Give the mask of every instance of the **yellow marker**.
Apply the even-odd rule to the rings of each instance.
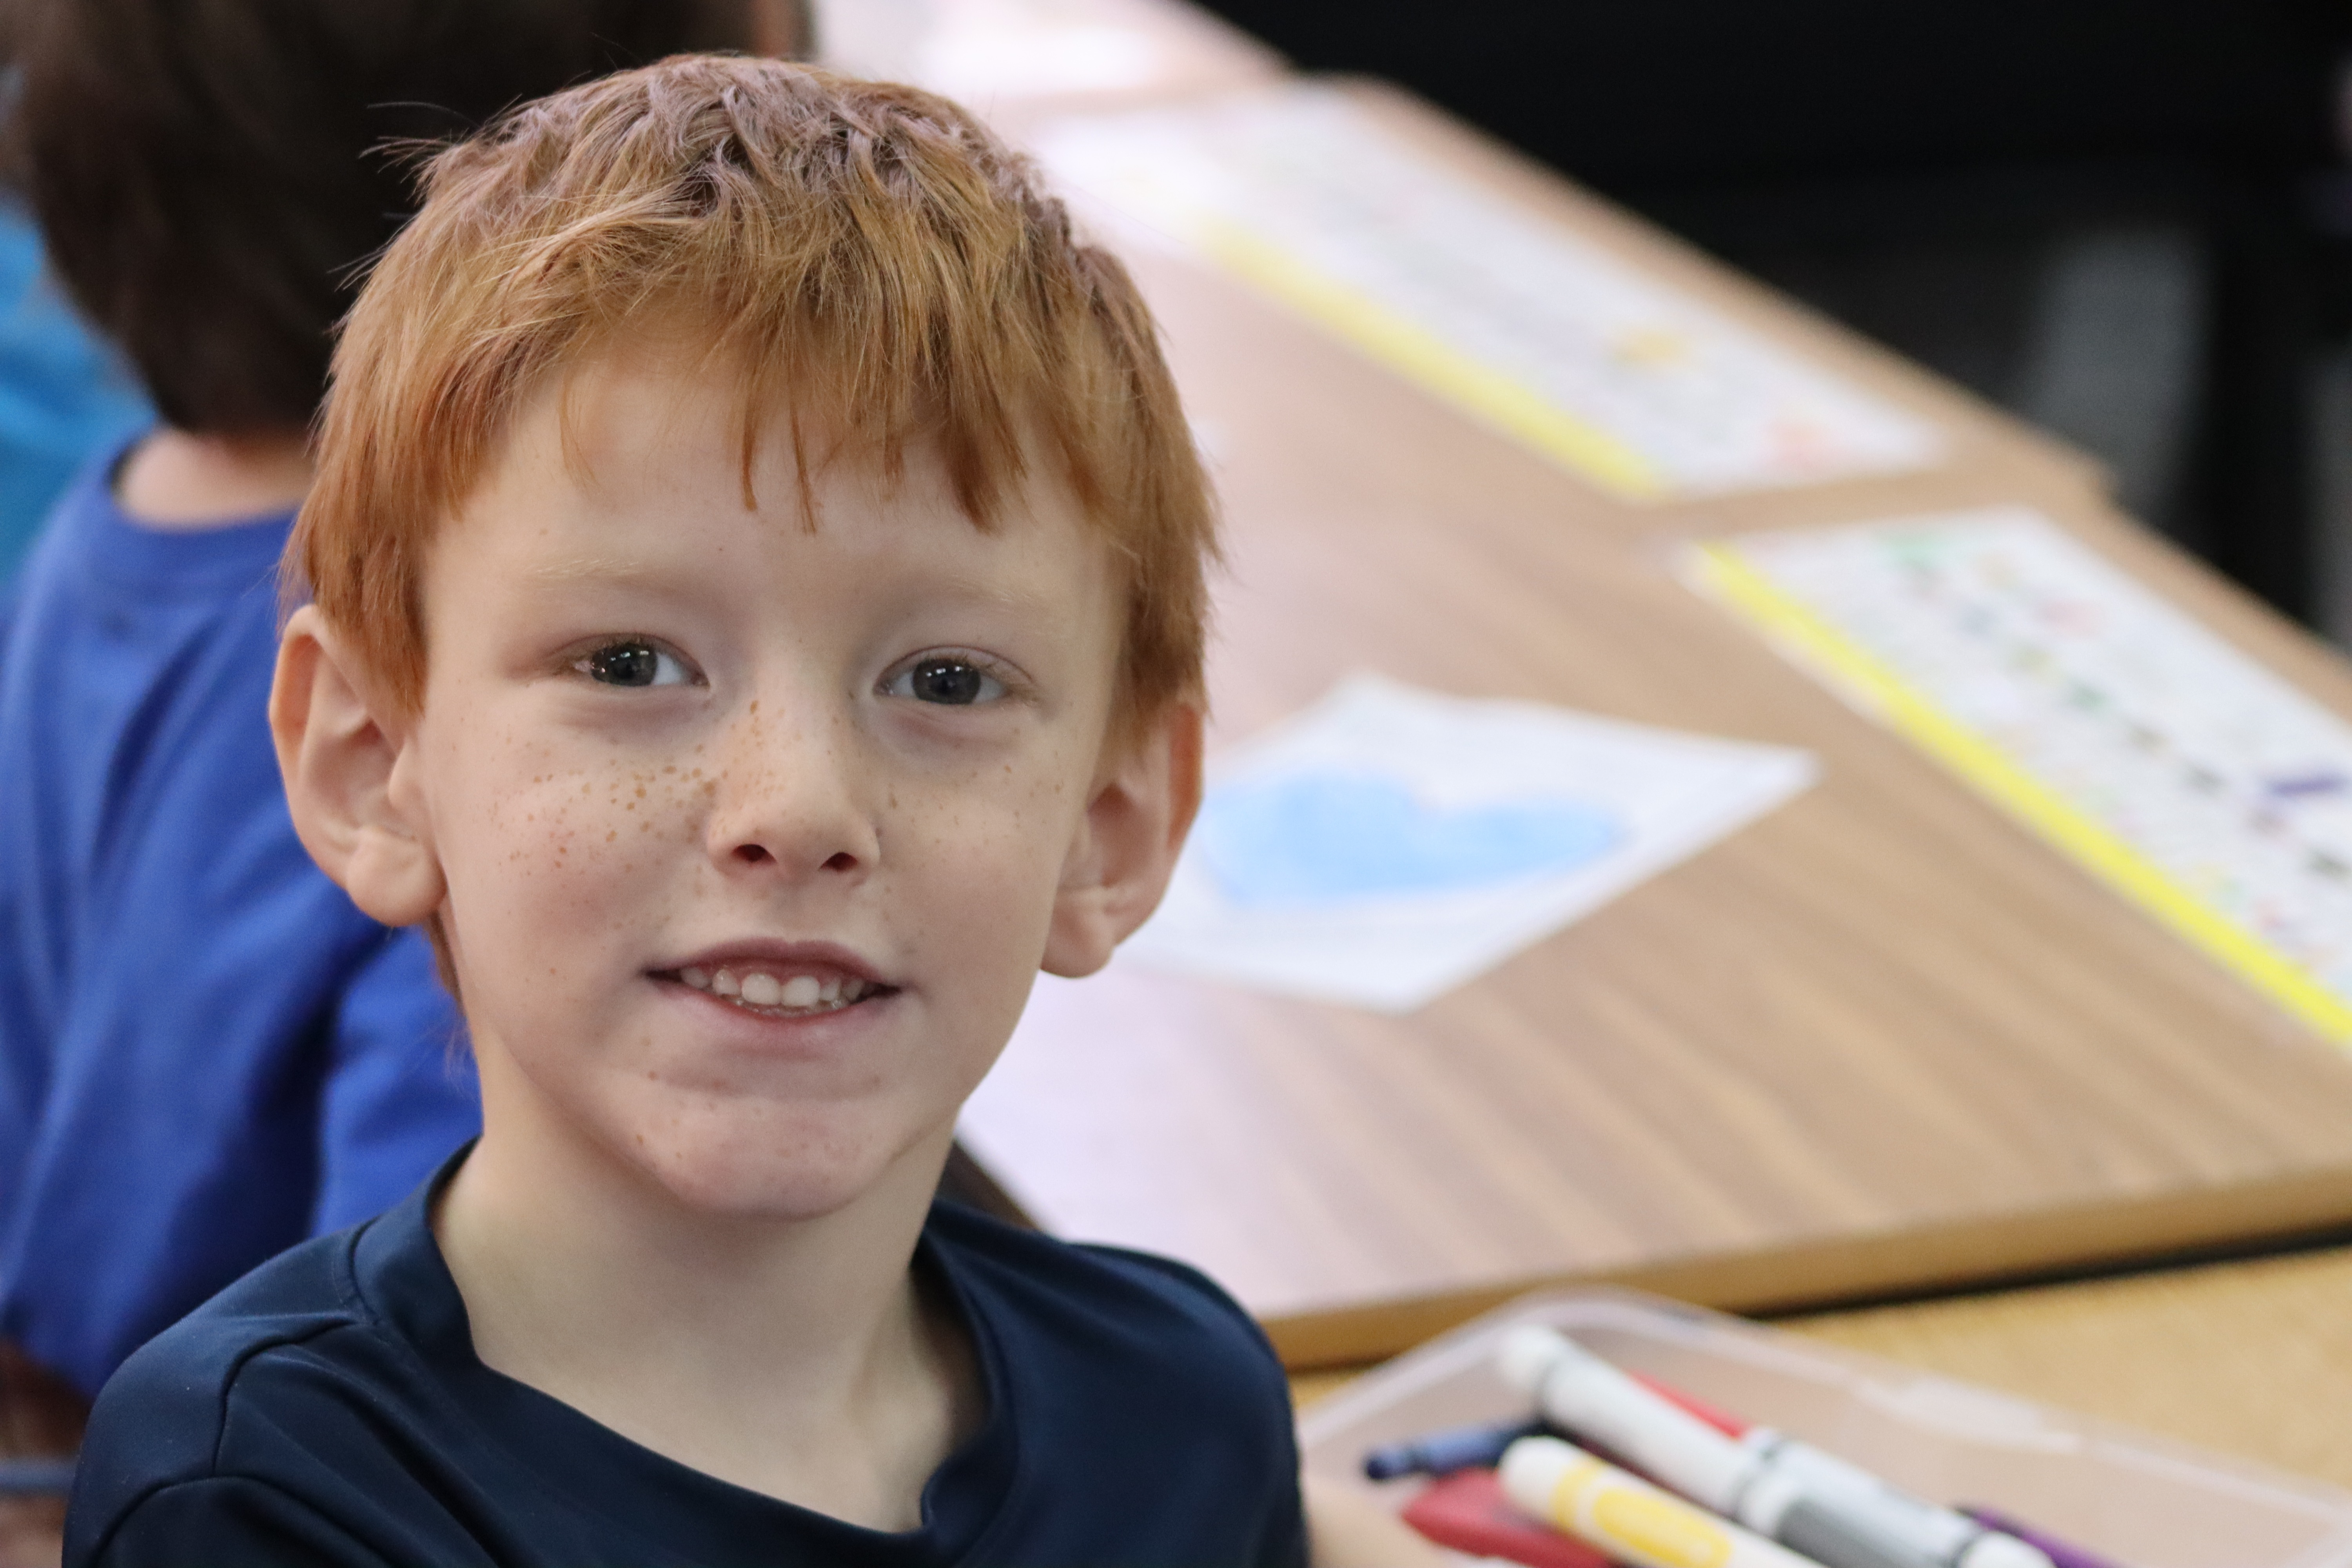
[[[1517,1506],[1620,1562],[1643,1568],[1818,1568],[1818,1564],[1665,1492],[1558,1438],[1532,1436],[1517,1440],[1505,1452],[1499,1470],[1503,1488]]]

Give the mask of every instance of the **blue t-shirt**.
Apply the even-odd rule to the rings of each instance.
[[[929,1478],[919,1529],[900,1534],[862,1529],[714,1479],[643,1447],[561,1402],[485,1367],[474,1354],[465,1308],[427,1223],[434,1184],[379,1220],[284,1254],[167,1331],[131,1359],[97,1404],[67,1525],[68,1568],[201,1564],[367,1568],[669,1568],[804,1564],[837,1568],[1302,1568],[1307,1552],[1286,1382],[1263,1335],[1229,1298],[1191,1268],[1140,1254],[1062,1243],[941,1202],[933,1206],[916,1256],[960,1312],[974,1347],[987,1402],[982,1425]]]
[[[0,197],[0,581],[15,570],[56,498],[89,458],[154,418],[132,377],[78,317],[45,268],[42,240],[28,214],[13,202]]]
[[[190,533],[149,531],[122,516],[109,489],[117,452],[87,469],[63,497],[0,619],[0,1332],[90,1393],[141,1343],[277,1251],[394,1205],[478,1127],[478,1105],[457,1016],[418,933],[393,933],[364,916],[314,867],[291,830],[265,712],[277,645],[276,568],[291,517]]]

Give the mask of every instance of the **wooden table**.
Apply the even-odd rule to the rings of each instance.
[[[1795,803],[1407,1018],[1316,1005],[1129,969],[1041,988],[1003,1063],[967,1111],[963,1140],[1013,1201],[1048,1230],[1162,1250],[1203,1265],[1262,1318],[1294,1366],[1382,1355],[1537,1283],[1612,1279],[1735,1310],[1833,1300],[2352,1219],[2352,1069],[2329,1047],[1779,658],[1667,572],[1675,541],[1771,525],[1825,524],[1999,502],[2029,502],[2340,712],[2352,713],[2352,676],[2336,658],[2109,510],[2087,462],[1473,136],[1399,93],[1360,89],[1378,114],[1431,153],[1940,426],[1950,459],[1907,475],[1675,505],[1629,506],[1480,426],[1224,277],[1173,253],[1134,256],[1195,419],[1213,433],[1233,545],[1212,675],[1218,744],[1240,740],[1367,667],[1436,689],[1538,700],[1652,723],[1813,750],[1825,780]]]
[[[1803,1334],[2260,1461],[2312,1478],[2352,1488],[2352,1248],[2339,1247],[2090,1281],[1797,1319],[1780,1325]]]

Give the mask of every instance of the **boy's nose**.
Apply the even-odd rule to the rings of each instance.
[[[879,850],[876,824],[860,804],[854,746],[822,718],[764,717],[754,712],[738,726],[719,770],[706,835],[712,858],[724,870],[766,871],[789,877],[855,874],[872,866]]]

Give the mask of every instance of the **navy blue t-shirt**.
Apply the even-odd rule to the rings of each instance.
[[[478,1102],[455,1012],[423,938],[371,921],[311,862],[296,837],[283,798],[266,710],[278,639],[277,566],[291,516],[187,533],[149,530],[121,514],[109,489],[120,447],[66,491],[0,616],[0,1334],[92,1394],[136,1346],[267,1258],[306,1237],[346,1226],[396,1204],[479,1127]]]
[[[986,1394],[983,1425],[935,1471],[922,1494],[922,1526],[901,1534],[858,1528],[707,1476],[646,1449],[558,1401],[484,1366],[474,1354],[465,1307],[428,1226],[429,1204],[444,1175],[377,1221],[302,1245],[256,1271],[135,1354],[98,1401],[68,1518],[68,1568],[208,1564],[326,1568],[579,1568],[823,1564],[829,1568],[999,1564],[1024,1568],[1301,1568],[1306,1547],[1286,1381],[1263,1335],[1231,1300],[1195,1270],[1141,1254],[1061,1243],[942,1202],[932,1207],[916,1265],[934,1271],[968,1329]]]

